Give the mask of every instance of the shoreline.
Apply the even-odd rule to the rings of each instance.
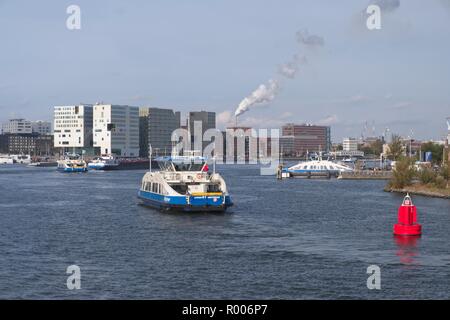
[[[442,192],[430,189],[431,188],[421,185],[412,185],[402,188],[404,189],[392,188],[388,186],[387,185],[384,189],[385,192],[404,193],[408,193],[412,195],[417,195],[436,198],[446,199],[450,199],[450,190],[448,190],[446,194],[445,190]]]

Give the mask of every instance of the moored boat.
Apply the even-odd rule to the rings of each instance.
[[[112,156],[101,156],[103,157],[98,157],[94,159],[90,162],[88,163],[88,167],[89,169],[98,170],[114,170],[118,169],[119,163],[117,159]]]
[[[337,163],[327,160],[322,160],[320,156],[318,160],[314,160],[301,162],[295,165],[288,168],[282,168],[280,176],[287,177],[305,177],[309,178],[316,177],[322,177],[326,178],[337,177],[343,172],[351,172],[354,170],[350,167],[342,164]]]

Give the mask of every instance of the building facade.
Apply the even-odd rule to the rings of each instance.
[[[201,125],[201,131],[202,139],[205,132],[209,129],[216,129],[216,112],[198,111],[194,112],[189,112],[188,120],[187,121],[188,129],[191,139],[192,147],[193,151],[198,146],[202,148],[202,153],[205,148],[210,142],[204,140],[202,144],[198,143],[195,143],[194,139],[195,133],[195,128],[196,124]]]
[[[358,142],[356,139],[352,138],[344,138],[343,141],[343,151],[347,152],[351,152],[358,151]]]
[[[0,153],[7,154],[15,154],[19,155],[21,154],[35,156],[49,156],[54,155],[55,152],[53,142],[53,136],[49,135],[41,135],[34,133],[20,134],[4,134],[0,135]]]
[[[181,115],[180,112],[175,112],[171,109],[149,107],[151,108],[141,108],[140,115],[140,131],[145,137],[141,138],[140,143],[141,152],[142,156],[148,156],[149,152],[149,144],[152,149],[152,155],[156,156],[165,155],[171,155],[173,144],[171,140],[173,131],[180,128],[180,120]]]
[[[139,108],[125,105],[97,104],[93,108],[93,113],[94,147],[100,148],[101,155],[108,155],[113,154],[126,157],[139,157]]]
[[[2,133],[5,134],[31,134],[32,132],[32,126],[31,121],[23,119],[12,119],[2,125]]]
[[[32,133],[36,133],[42,135],[52,135],[51,124],[49,121],[43,121],[39,120],[37,121],[32,121],[31,123],[32,129]]]
[[[280,140],[280,150],[286,155],[297,156],[301,156],[306,153],[329,152],[331,149],[331,129],[327,126],[319,126],[306,124],[302,125],[290,123],[282,126],[282,137]]]
[[[78,105],[74,106],[54,106],[54,128],[53,132],[54,138],[54,146],[57,148],[61,148],[64,150],[67,148],[75,149],[77,153],[82,150],[91,149],[93,148],[93,136],[92,132],[93,128],[93,109],[92,105]]]

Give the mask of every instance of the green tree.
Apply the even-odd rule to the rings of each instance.
[[[414,162],[413,160],[407,157],[402,156],[396,161],[395,168],[392,173],[392,177],[389,183],[391,187],[396,188],[402,189],[406,186],[411,185],[415,175]]]
[[[436,164],[440,164],[441,163],[443,158],[444,146],[431,142],[427,142],[422,144],[421,149],[422,152],[431,152],[432,156],[432,163]]]
[[[391,142],[389,145],[389,151],[388,156],[390,159],[395,161],[399,159],[403,154],[403,149],[404,151],[402,140],[401,142],[401,137],[398,135],[394,135],[393,133],[392,137]]]

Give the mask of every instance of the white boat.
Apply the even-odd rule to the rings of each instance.
[[[12,160],[13,158],[14,163],[23,164],[30,164],[31,162],[31,156],[29,155],[11,155]]]
[[[349,172],[354,171],[352,168],[343,164],[336,163],[328,160],[322,160],[320,156],[318,160],[314,160],[301,162],[295,165],[288,168],[283,168],[282,171],[284,177],[293,177],[297,176],[312,177],[318,176],[319,177],[328,177],[326,178],[334,177],[338,177],[341,172]]]
[[[108,155],[110,156],[104,156],[98,157],[94,159],[90,162],[88,163],[88,167],[89,169],[98,170],[114,170],[118,168],[119,166],[119,162],[114,156]]]
[[[189,212],[210,211],[224,212],[228,208],[233,205],[224,180],[221,175],[215,172],[215,164],[214,171],[210,174],[206,158],[195,156],[173,156],[171,157],[162,157],[156,159],[160,167],[160,171],[154,172],[149,172],[144,175],[138,195],[144,205],[159,209],[185,211]]]
[[[10,156],[2,155],[0,157],[0,164],[13,164],[14,162],[14,161]]]
[[[78,155],[66,155],[65,159],[57,161],[57,170],[61,172],[66,172],[70,173],[75,172],[87,172],[88,168],[86,162],[82,159],[80,159]]]

